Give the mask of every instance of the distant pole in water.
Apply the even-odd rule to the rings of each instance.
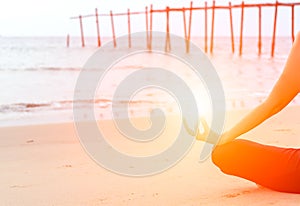
[[[127,11],[128,23],[128,47],[131,48],[131,31],[130,16],[130,11],[129,7]]]
[[[262,44],[261,35],[262,37],[261,33],[262,29],[261,28],[262,24],[261,23],[262,19],[262,15],[261,6],[258,7],[259,15],[259,24],[258,33],[259,31],[258,38],[258,55],[261,55],[261,48]]]
[[[117,44],[116,43],[116,39],[114,25],[113,13],[114,12],[110,11],[111,23],[112,28],[112,32],[113,38],[114,48],[116,48]]]
[[[152,50],[152,31],[153,21],[152,23],[153,19],[153,6],[151,3],[150,8],[150,33],[149,42],[150,40],[149,50]]]
[[[166,10],[166,35],[165,50],[167,52],[169,52],[171,48],[170,41],[170,35],[169,20],[169,8],[167,5]]]
[[[294,33],[294,3],[291,7],[291,21],[292,19],[291,24],[292,24],[291,27],[291,32],[292,34],[291,35],[293,43],[295,38]]]
[[[150,46],[149,39],[149,33],[148,18],[148,8],[146,5],[145,10],[145,18],[146,24],[145,22],[146,28],[146,39],[147,49],[151,48],[150,47],[149,44]]]
[[[229,2],[229,11],[230,21],[231,35],[232,48],[232,52],[233,54],[235,50],[234,45],[234,35],[233,24],[232,13],[232,9],[231,2]]]
[[[213,48],[214,34],[214,23],[215,9],[215,0],[213,1],[212,10],[212,20],[211,35],[211,40],[210,44],[211,42],[210,47],[210,53],[213,53]]]
[[[70,36],[71,35],[67,34],[66,41],[66,45],[69,49],[70,43]]]
[[[276,1],[275,7],[274,22],[273,33],[272,42],[272,46],[271,57],[272,57],[274,56],[275,48],[276,30],[277,21],[278,5],[278,1]]]
[[[98,10],[99,9],[95,8],[95,12],[96,22],[97,35],[97,39],[98,47],[101,47],[100,30],[99,27],[98,14]]]
[[[193,3],[191,0],[190,4],[190,8],[189,23],[188,38],[188,48],[187,52],[188,54],[190,50],[190,46],[191,32],[192,18]]]
[[[242,1],[241,8],[241,19],[240,34],[240,42],[239,55],[242,55],[243,37],[243,30],[244,14],[244,1]]]
[[[207,39],[208,41],[207,35],[208,37],[207,21],[207,1],[205,1],[205,27],[204,31],[205,29],[204,34],[205,48],[205,52],[207,53],[208,48],[208,44]]]
[[[82,47],[85,47],[84,35],[83,28],[82,17],[80,14],[79,18],[80,24],[81,38]]]
[[[184,37],[186,48],[186,52],[188,52],[188,44],[187,40],[188,42],[187,38],[187,34],[186,21],[185,9],[184,6],[182,10],[183,14],[183,19],[184,33]]]

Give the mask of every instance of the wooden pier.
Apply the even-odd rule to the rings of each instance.
[[[115,30],[114,19],[115,16],[123,16],[127,18],[128,28],[128,47],[130,48],[132,44],[131,33],[131,21],[132,15],[145,15],[145,29],[147,41],[146,49],[152,50],[152,39],[153,17],[156,13],[165,13],[166,21],[166,30],[165,51],[171,51],[170,30],[171,25],[170,22],[170,12],[181,12],[183,15],[183,26],[184,36],[186,43],[186,52],[190,52],[190,45],[192,25],[192,17],[194,12],[197,11],[204,12],[204,22],[203,26],[204,36],[204,48],[205,52],[208,52],[208,11],[211,11],[212,16],[211,21],[210,48],[210,53],[213,53],[214,47],[214,39],[215,15],[218,10],[228,10],[229,16],[231,47],[232,53],[235,53],[234,35],[234,27],[232,14],[233,10],[240,9],[241,13],[239,43],[239,55],[242,55],[243,51],[243,28],[248,25],[244,25],[244,18],[245,10],[249,8],[257,8],[258,12],[258,55],[261,55],[262,39],[262,12],[263,8],[270,7],[274,8],[273,32],[271,35],[272,37],[271,50],[270,54],[272,58],[275,54],[276,31],[279,7],[291,7],[291,40],[294,41],[295,37],[295,7],[300,6],[300,2],[284,3],[277,1],[274,3],[258,3],[260,4],[243,3],[234,5],[230,2],[226,5],[216,5],[216,1],[213,1],[210,7],[206,1],[202,7],[194,7],[192,0],[190,3],[190,7],[175,8],[167,7],[163,9],[153,9],[153,4],[149,7],[145,7],[145,11],[132,12],[128,7],[127,12],[121,13],[114,13],[111,11],[106,14],[99,14],[96,7],[94,14],[82,15],[71,17],[71,19],[79,19],[81,42],[81,46],[85,48],[85,43],[83,23],[83,19],[90,18],[96,18],[97,46],[101,48],[101,41],[99,19],[101,17],[110,17],[113,43],[114,43],[114,47],[117,47],[117,43]],[[68,33],[67,40],[67,45],[69,48],[70,41],[70,37]],[[187,12],[189,15],[188,19],[186,16]]]

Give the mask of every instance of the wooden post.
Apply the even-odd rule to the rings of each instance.
[[[187,35],[186,20],[185,9],[184,6],[182,12],[183,10],[183,19],[184,33],[185,44],[186,48],[186,52],[188,53],[188,39]]]
[[[127,11],[128,23],[128,47],[131,48],[131,31],[130,16],[130,11],[129,7]]]
[[[292,19],[291,23],[291,27],[292,31],[291,32],[292,34],[291,35],[293,43],[295,38],[294,33],[294,3],[291,7],[291,11],[292,9],[291,14],[291,21]]]
[[[208,46],[208,41],[207,43],[208,37],[207,39],[208,34],[206,33],[208,33],[207,24],[207,1],[205,1],[205,28],[204,35],[205,47],[205,51],[207,54]]]
[[[146,5],[145,10],[145,14],[146,28],[146,45],[148,50],[149,48],[149,34],[148,19],[148,8]]]
[[[95,12],[96,22],[97,35],[97,39],[98,47],[102,46],[101,45],[100,32],[99,26],[98,15],[98,10],[99,9],[95,8]]]
[[[234,33],[233,26],[232,11],[231,2],[229,2],[229,11],[230,21],[231,35],[232,48],[232,52],[233,54],[235,49],[234,46]]]
[[[183,13],[183,21],[184,31],[184,35],[185,41],[187,39],[187,35],[186,24],[186,20],[185,9],[184,6],[182,11]]]
[[[261,23],[262,21],[262,15],[261,6],[258,7],[259,11],[259,27],[258,31],[259,29],[258,40],[258,55],[261,55],[261,50],[262,42],[261,37],[262,39],[262,27],[261,29],[262,25]]]
[[[150,8],[150,30],[149,45],[149,49],[151,52],[152,48],[152,27],[153,13],[153,6],[151,3]]]
[[[116,48],[117,44],[116,43],[116,39],[114,26],[113,13],[114,12],[110,11],[111,23],[112,28],[112,32],[113,38],[114,48]]]
[[[80,24],[81,38],[82,47],[85,47],[84,35],[83,28],[82,17],[80,14],[79,18]]]
[[[170,33],[169,26],[169,8],[167,5],[166,10],[166,35],[165,50],[167,52],[169,52],[171,48],[170,43],[170,35],[169,31]]]
[[[244,2],[243,0],[241,7],[241,20],[240,35],[240,42],[239,55],[242,55],[243,37],[243,29],[244,15]]]
[[[66,39],[66,45],[68,49],[70,45],[70,35],[68,33]]]
[[[213,1],[212,10],[212,20],[211,35],[211,40],[210,44],[211,42],[210,47],[210,53],[213,53],[213,48],[214,34],[214,23],[215,9],[215,0]]]
[[[192,18],[193,3],[192,0],[190,3],[190,8],[189,23],[188,38],[188,43],[187,52],[188,54],[190,50],[190,46],[191,32]]]
[[[272,57],[274,56],[275,48],[276,30],[277,21],[278,5],[278,1],[276,1],[275,7],[274,22],[273,32],[272,43],[271,57]]]

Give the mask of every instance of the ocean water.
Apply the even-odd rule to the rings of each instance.
[[[97,50],[95,38],[86,38],[86,48],[80,48],[80,38],[71,38],[71,44],[69,48],[66,47],[66,39],[59,37],[0,37],[0,126],[47,123],[73,121],[73,110],[72,110],[74,91],[78,76],[89,57]],[[266,97],[281,73],[292,44],[291,38],[281,37],[276,39],[276,50],[274,59],[270,57],[271,49],[271,38],[263,38],[262,55],[257,56],[257,39],[250,37],[243,38],[243,55],[232,54],[230,38],[225,37],[215,38],[213,55],[207,54],[214,66],[222,82],[226,99],[226,106],[227,110],[251,108],[263,101]],[[108,79],[106,89],[94,99],[81,100],[83,105],[88,104],[95,104],[98,109],[97,118],[109,118],[111,103],[114,89],[118,87],[120,80],[120,74],[124,75],[147,66],[147,59],[137,61],[132,60],[118,64],[114,67],[116,73]],[[131,115],[145,115],[154,106],[159,106],[167,108],[168,112],[179,112],[171,106],[177,102],[171,100],[165,92],[161,92],[156,89],[151,89],[133,98],[128,111]],[[203,38],[193,38],[192,41],[201,48],[205,48]],[[180,74],[186,79],[193,78],[189,73],[184,72]],[[235,38],[235,50],[238,51],[239,40]],[[299,104],[300,102],[297,97],[291,104]],[[158,57],[152,56],[151,62]],[[167,60],[162,65],[170,64]]]

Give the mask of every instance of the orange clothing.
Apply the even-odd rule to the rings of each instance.
[[[264,145],[246,140],[238,139],[216,147],[212,154],[212,162],[219,167],[221,171],[227,174],[237,176],[254,182],[258,184],[276,191],[294,193],[300,193],[300,149],[286,148]]]

